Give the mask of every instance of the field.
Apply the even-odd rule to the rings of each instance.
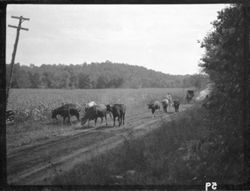
[[[174,99],[178,99],[182,102],[184,101],[185,93],[185,89],[109,89],[87,90],[71,90],[49,89],[12,89],[10,95],[7,109],[12,109],[16,111],[16,121],[14,125],[8,126],[7,131],[7,146],[9,150],[15,147],[31,143],[38,139],[43,139],[59,135],[66,133],[72,129],[72,127],[63,124],[60,118],[58,122],[52,121],[51,116],[51,110],[58,107],[63,103],[73,103],[77,104],[81,107],[90,101],[94,101],[97,103],[102,103],[106,104],[113,103],[124,103],[127,107],[127,116],[133,115],[137,113],[145,112],[149,112],[146,104],[153,100],[161,100],[168,92],[172,94]]]
[[[87,89],[82,90],[78,89],[74,90],[64,89],[65,90],[59,89],[14,89],[10,90],[10,96],[8,104],[8,109],[13,109],[21,111],[21,110],[38,108],[40,107],[44,107],[47,109],[52,109],[61,105],[61,103],[66,102],[80,104],[86,103],[90,101],[94,101],[98,103],[123,103],[127,105],[147,103],[149,101],[156,99],[162,99],[167,93],[171,93],[174,98],[179,98],[182,102],[185,96],[186,89],[182,88],[176,88],[160,89],[156,88],[154,89]]]
[[[51,170],[51,164],[57,164],[65,171],[69,170],[73,164],[78,164],[82,160],[115,147],[123,142],[124,139],[132,133],[136,136],[140,136],[156,128],[161,124],[163,120],[170,120],[170,116],[175,113],[172,107],[167,115],[160,111],[154,119],[146,104],[156,99],[161,100],[167,93],[171,93],[174,99],[179,99],[181,102],[180,111],[184,111],[189,105],[184,104],[185,89],[117,89],[83,90],[66,90],[18,89],[11,92],[8,108],[17,110],[17,119],[15,123],[7,126],[7,132],[8,176],[10,181],[17,182],[33,183],[37,178],[54,176],[55,172],[48,174]],[[78,121],[74,120],[72,125],[62,123],[62,118],[55,122],[51,118],[51,110],[59,106],[63,103],[69,102],[81,105],[89,101],[93,101],[106,104],[111,103],[124,103],[127,107],[125,126],[113,128],[111,119],[109,118],[107,127],[98,121],[96,128],[93,122],[90,123],[90,127],[81,125]],[[33,111],[37,111],[35,117]]]

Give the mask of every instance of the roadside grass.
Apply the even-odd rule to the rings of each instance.
[[[6,129],[7,133],[6,132],[7,144],[7,150],[8,152],[12,150],[14,148],[25,145],[32,144],[36,141],[39,141],[51,138],[51,137],[61,135],[73,130],[73,126],[65,125],[64,124],[58,125],[59,123],[55,124],[49,123],[39,123],[35,121],[30,120],[24,122],[20,125],[21,124],[16,124],[11,126]]]
[[[105,185],[109,184],[113,185],[158,184],[193,184],[204,184],[204,182],[213,180],[221,184],[234,184],[242,181],[243,157],[234,158],[225,164],[225,158],[230,158],[230,153],[223,152],[224,147],[219,142],[215,142],[211,136],[210,124],[207,111],[199,106],[197,106],[184,112],[177,114],[171,122],[163,122],[162,126],[145,136],[136,139],[132,136],[124,141],[122,145],[89,161],[85,162],[66,173],[59,175],[54,179],[52,184],[61,185]],[[240,152],[244,152],[241,149],[240,139],[234,141],[235,148]]]

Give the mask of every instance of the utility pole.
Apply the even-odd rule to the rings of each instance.
[[[13,68],[15,62],[15,58],[18,42],[19,38],[20,30],[24,30],[28,31],[28,29],[26,28],[21,27],[21,25],[24,21],[28,21],[30,20],[29,18],[25,18],[21,16],[19,17],[15,16],[11,16],[11,18],[15,19],[19,19],[19,23],[18,26],[8,25],[10,27],[15,28],[17,29],[16,38],[14,45],[14,49],[13,50],[11,62],[10,77],[9,82],[7,87],[6,104],[7,105],[9,93],[9,90],[11,87],[12,82]]]

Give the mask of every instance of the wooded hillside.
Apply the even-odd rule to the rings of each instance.
[[[113,63],[109,61],[89,64],[85,63],[81,65],[64,65],[60,64],[56,65],[44,64],[40,66],[31,65],[29,66],[20,65],[19,63],[15,64],[14,68],[12,84],[12,88],[78,88],[82,89],[95,88],[158,88],[193,87],[200,88],[204,87],[207,82],[207,76],[199,74],[193,75],[172,75],[147,69],[143,67],[117,63]],[[7,83],[9,78],[10,65],[7,65],[6,69]]]

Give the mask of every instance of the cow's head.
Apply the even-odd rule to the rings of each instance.
[[[58,112],[57,111],[55,108],[53,111],[52,109],[52,119],[58,119],[56,117]]]
[[[187,93],[190,97],[193,97],[194,95],[194,91],[192,90],[188,90]]]
[[[111,104],[107,104],[106,106],[107,110],[107,112],[112,112],[112,105]]]
[[[87,122],[87,118],[83,117],[81,120],[81,125],[83,125]]]
[[[154,104],[152,103],[148,104],[146,105],[148,105],[148,109],[152,109]]]

